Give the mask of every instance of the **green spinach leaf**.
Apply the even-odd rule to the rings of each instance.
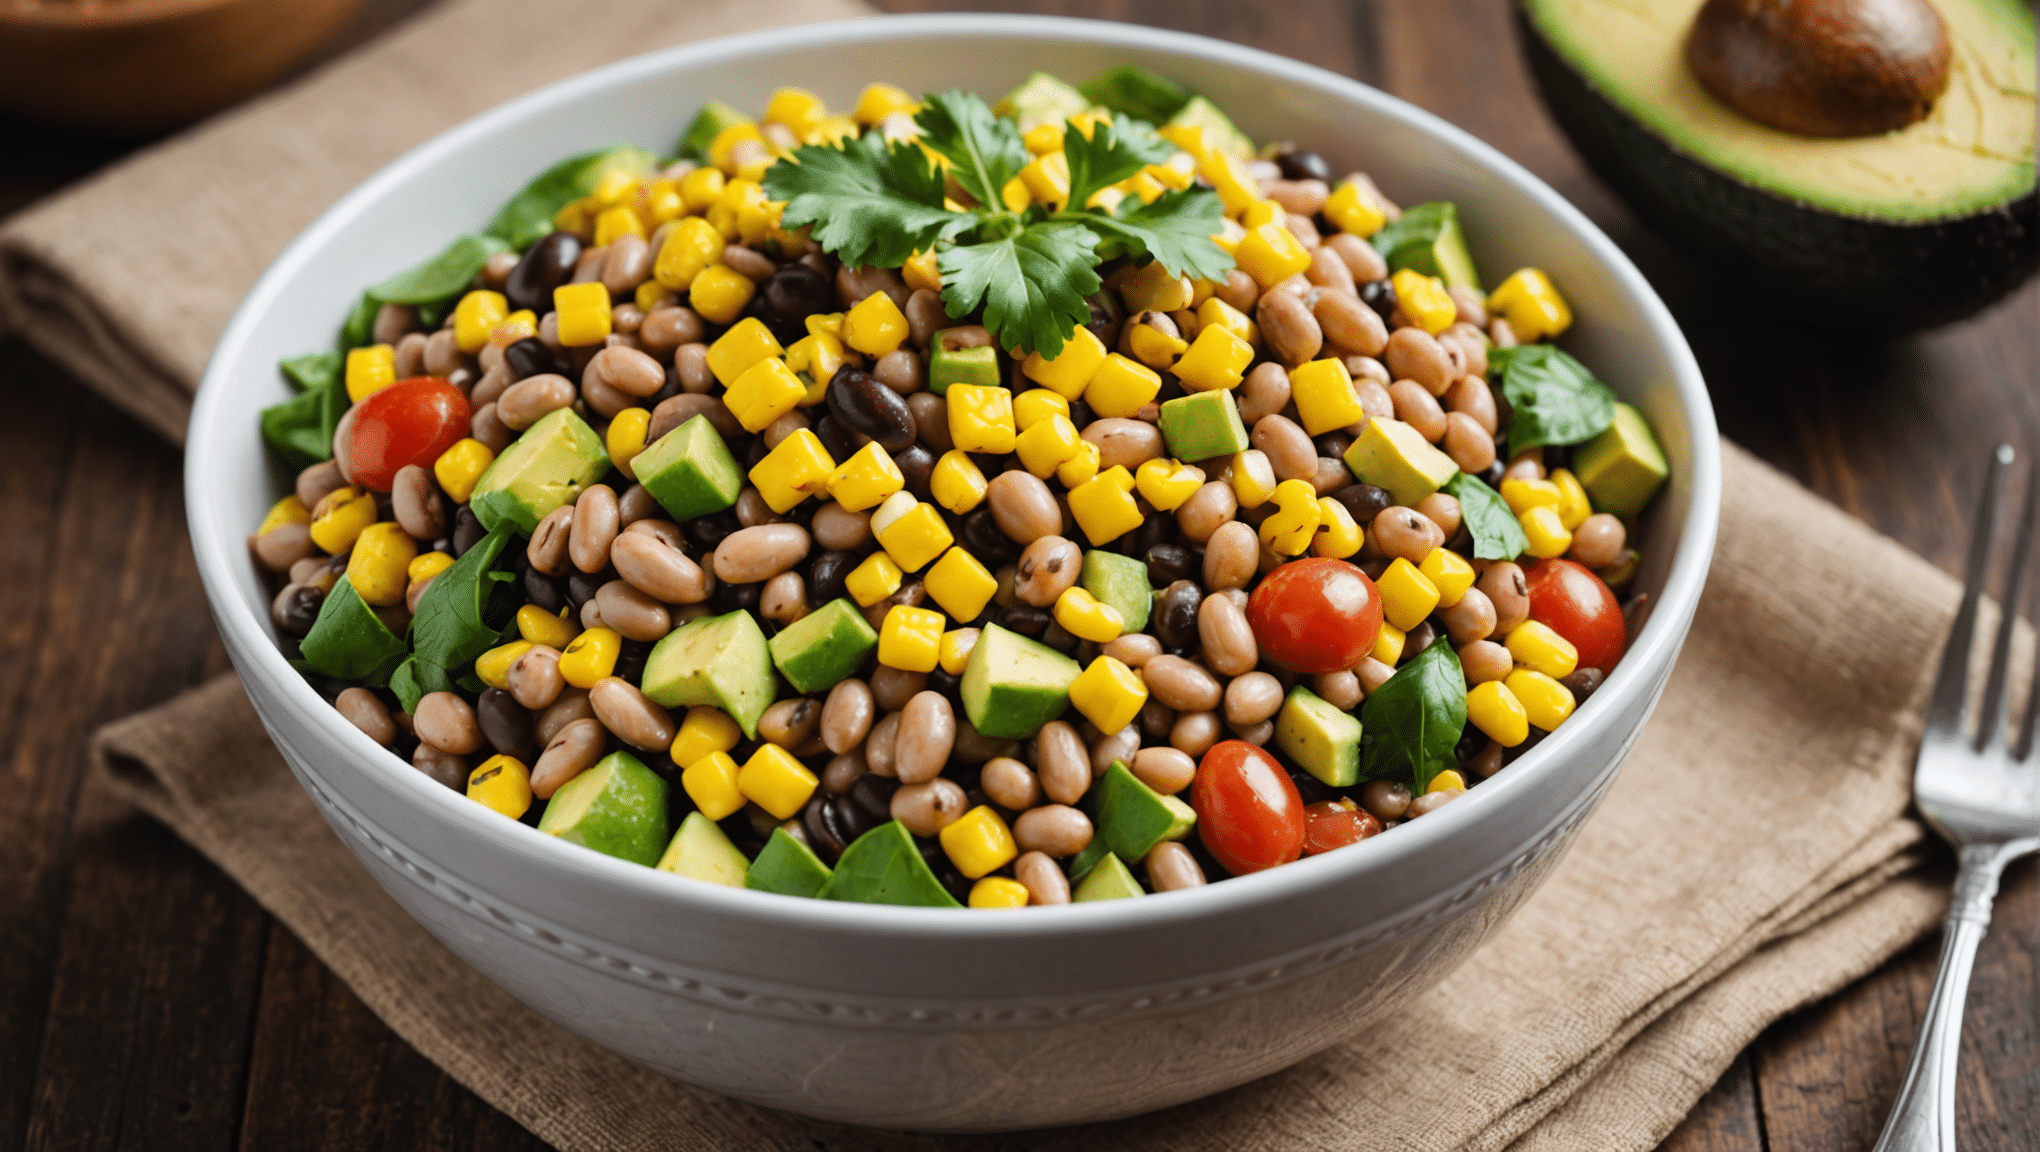
[[[355,348],[369,345],[373,339],[373,323],[381,305],[369,292],[364,291],[343,323],[340,333],[339,350],[344,353]]]
[[[343,575],[323,602],[320,614],[299,648],[305,661],[317,670],[336,679],[381,687],[405,659],[406,647],[359,596]]]
[[[492,256],[509,248],[502,238],[485,234],[463,235],[432,258],[417,266],[394,275],[368,289],[368,295],[381,303],[416,305],[433,303],[461,293]]]
[[[292,468],[302,469],[332,456],[333,431],[349,406],[342,376],[342,354],[335,352],[306,354],[281,361],[280,367],[285,376],[303,390],[293,398],[263,409],[258,420],[265,439]]]
[[[893,820],[864,834],[844,850],[828,883],[820,890],[819,899],[914,906],[961,907],[937,879],[904,826]]]
[[[1462,521],[1472,537],[1475,557],[1488,560],[1513,560],[1528,549],[1528,541],[1520,522],[1499,494],[1478,477],[1461,471],[1444,486],[1444,490],[1459,501]]]
[[[1569,445],[1584,442],[1606,429],[1614,419],[1614,394],[1576,359],[1551,344],[1536,343],[1489,352],[1489,373],[1502,379],[1502,393],[1514,412],[1508,435],[1511,456],[1525,448],[1543,445]]]
[[[1360,714],[1363,728],[1361,769],[1364,779],[1410,779],[1413,793],[1421,794],[1438,772],[1457,767],[1455,749],[1467,721],[1465,674],[1447,636],[1440,636],[1423,652],[1405,662],[1394,675],[1363,702]]]
[[[1116,114],[1134,117],[1153,123],[1164,123],[1191,100],[1191,93],[1173,81],[1149,70],[1135,65],[1122,65],[1081,87],[1079,91],[1093,103],[1105,107]]]
[[[495,570],[494,565],[515,533],[514,526],[504,521],[431,582],[421,599],[409,633],[421,667],[413,673],[420,684],[450,682],[469,670],[475,658],[502,640],[504,624],[491,624],[493,592],[516,578],[512,572]]]
[[[570,158],[545,171],[520,190],[487,226],[486,233],[506,242],[512,249],[523,250],[552,231],[555,216],[565,205],[592,193],[606,174],[619,170],[641,178],[651,175],[653,157],[641,148],[625,145]]]

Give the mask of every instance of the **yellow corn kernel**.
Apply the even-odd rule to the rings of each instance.
[[[1547,625],[1534,620],[1524,622],[1511,630],[1504,643],[1516,663],[1556,679],[1571,675],[1578,667],[1578,652],[1573,644]]]
[[[468,775],[466,787],[466,797],[514,820],[521,819],[528,810],[533,798],[528,767],[520,761],[506,754],[498,754],[485,761]]]
[[[730,385],[724,395],[724,403],[747,431],[760,432],[778,418],[793,410],[806,395],[808,386],[779,358],[770,358],[760,361],[747,370]]]
[[[489,330],[488,343],[500,348],[507,348],[510,344],[536,335],[537,316],[531,309],[521,309],[506,316]]]
[[[1022,362],[1021,373],[1029,379],[1069,400],[1082,396],[1092,377],[1106,361],[1107,350],[1090,328],[1080,326],[1071,333],[1058,353],[1053,358],[1045,357],[1039,350],[1032,353]]]
[[[1102,732],[1117,733],[1133,722],[1148,699],[1149,692],[1141,678],[1120,660],[1100,654],[1070,685],[1068,692],[1072,705]]]
[[[1015,213],[1024,212],[1032,202],[1031,195],[1025,182],[1016,175],[1001,188],[1001,200],[1007,209]]]
[[[602,211],[596,218],[595,243],[599,246],[605,246],[625,236],[635,236],[641,239],[646,235],[644,224],[635,210],[627,205],[618,205]]]
[[[956,448],[973,453],[1003,454],[1014,450],[1017,438],[1010,391],[1004,387],[952,384],[944,395],[952,441]]]
[[[553,226],[554,230],[573,234],[586,242],[592,240],[592,221],[590,215],[591,201],[584,199],[570,202],[562,207],[554,216]]]
[[[1307,362],[1289,372],[1293,398],[1306,434],[1314,437],[1358,423],[1366,416],[1350,374],[1340,359],[1321,359]]]
[[[855,104],[854,115],[859,123],[868,126],[873,125],[896,113],[912,113],[918,106],[916,101],[904,90],[892,84],[877,82],[867,85]]]
[[[1553,731],[1571,715],[1575,707],[1575,700],[1570,690],[1556,679],[1539,670],[1518,668],[1509,673],[1503,682],[1520,704],[1530,725],[1547,732]]]
[[[1174,312],[1187,306],[1194,293],[1188,276],[1170,276],[1160,261],[1152,261],[1146,265],[1125,273],[1118,283],[1118,289],[1129,312]]]
[[[1069,194],[1069,171],[1066,153],[1059,150],[1038,156],[1021,169],[1019,178],[1027,188],[1033,200],[1059,210],[1067,201]]]
[[[739,241],[746,245],[759,245],[779,231],[785,203],[766,200],[762,188],[738,208],[736,219],[736,227]],[[758,170],[762,176],[762,167]]]
[[[800,811],[820,783],[818,779],[789,752],[775,744],[767,743],[760,746],[738,773],[736,783],[738,792],[780,820],[789,819]]]
[[[1065,130],[1063,123],[1050,122],[1038,124],[1022,133],[1022,142],[1030,154],[1037,157],[1062,150]]]
[[[1503,681],[1486,681],[1469,691],[1466,699],[1468,718],[1481,732],[1505,747],[1516,747],[1528,737],[1528,717],[1523,705]]]
[[[986,876],[976,881],[968,895],[968,907],[975,909],[1000,909],[1026,907],[1032,895],[1025,885],[1014,879],[994,876]]]
[[[1439,591],[1439,606],[1446,609],[1455,606],[1475,581],[1476,575],[1470,563],[1462,555],[1443,546],[1434,549],[1419,565],[1419,569]]]
[[[980,636],[980,630],[976,628],[962,628],[945,632],[941,640],[938,655],[938,665],[949,674],[959,676],[966,670],[970,656]]]
[[[591,281],[560,286],[554,289],[553,298],[557,317],[558,339],[563,346],[578,347],[602,344],[611,331],[612,317],[608,290],[600,281]]]
[[[1085,207],[1102,210],[1108,213],[1115,213],[1120,203],[1127,197],[1131,181],[1123,181],[1119,184],[1106,186],[1092,193],[1086,202]]]
[[[1160,375],[1152,369],[1125,356],[1114,353],[1107,357],[1092,377],[1084,391],[1085,400],[1099,417],[1132,417],[1158,395],[1162,383]]]
[[[656,179],[644,192],[638,208],[641,219],[655,229],[679,218],[685,213],[685,207],[678,180]]]
[[[736,721],[720,709],[712,706],[698,705],[689,709],[680,726],[670,749],[670,756],[677,765],[690,766],[714,753],[726,753],[738,743],[742,734]],[[730,789],[734,793],[735,764],[730,764]]]
[[[369,524],[358,536],[347,564],[347,578],[365,603],[378,607],[388,607],[403,603],[408,583],[407,567],[417,554],[416,542],[394,521]]]
[[[801,338],[786,350],[785,360],[789,368],[812,381],[811,395],[820,392],[812,402],[819,403],[825,398],[827,385],[845,360],[844,348],[838,338],[825,332]],[[802,406],[812,406],[804,401]]]
[[[1145,203],[1152,203],[1169,189],[1168,184],[1154,173],[1165,170],[1158,166],[1151,166],[1121,182],[1116,187],[1124,193],[1138,198]]]
[[[943,612],[895,604],[887,613],[880,627],[877,660],[880,665],[904,671],[926,674],[938,666],[940,644],[945,622]]]
[[[1284,211],[1279,204],[1271,200],[1258,200],[1248,206],[1240,216],[1240,222],[1250,234],[1256,229],[1267,225],[1282,226],[1286,217]]]
[[[1518,519],[1529,542],[1528,553],[1537,558],[1552,558],[1564,555],[1571,545],[1572,533],[1566,530],[1555,507],[1537,505],[1519,515]]]
[[[1519,516],[1534,507],[1550,507],[1557,510],[1565,501],[1565,494],[1559,486],[1551,480],[1514,478],[1507,478],[1502,481],[1501,494],[1511,510]]]
[[[511,666],[516,660],[534,647],[532,642],[520,639],[489,649],[476,658],[474,668],[476,676],[491,688],[504,689],[508,687],[508,673]]]
[[[722,264],[712,264],[696,276],[689,287],[689,303],[696,312],[713,323],[726,324],[734,320],[749,303],[757,288],[748,278]]]
[[[1342,231],[1366,238],[1379,231],[1387,222],[1386,212],[1370,188],[1358,181],[1347,181],[1340,184],[1326,202],[1323,211],[1326,217]]]
[[[1115,465],[1070,491],[1068,499],[1072,514],[1094,547],[1100,547],[1140,525],[1144,518],[1133,495],[1134,478],[1123,465]]]
[[[1122,333],[1122,347],[1131,358],[1148,367],[1159,370],[1171,368],[1189,348],[1188,340],[1166,333],[1148,323],[1128,324]]]
[[[1413,324],[1434,335],[1449,327],[1456,319],[1457,307],[1438,278],[1424,275],[1412,269],[1402,269],[1391,277],[1400,310]]]
[[[467,504],[477,480],[494,460],[494,453],[484,444],[474,438],[463,438],[452,445],[436,459],[432,467],[440,487],[455,503]]]
[[[679,189],[685,213],[698,215],[714,204],[719,202],[725,186],[725,177],[719,169],[712,167],[702,167],[694,170],[681,179]]]
[[[1176,324],[1185,341],[1193,341],[1201,332],[1203,327],[1196,310],[1205,300],[1196,298],[1205,291],[1210,282],[1202,279],[1192,280],[1193,290],[1193,303],[1184,309],[1169,314],[1170,319]]]
[[[997,589],[997,580],[972,554],[960,547],[951,547],[929,570],[924,580],[926,593],[953,619],[964,622],[976,619],[985,609]]]
[[[1202,277],[1192,281],[1192,297],[1188,307],[1193,314],[1215,295],[1218,286],[1217,282]],[[1175,315],[1180,325],[1186,322],[1180,313]],[[1201,318],[1196,326],[1201,328]]]
[[[284,524],[310,524],[311,512],[294,493],[279,500],[268,511],[254,534],[259,537]]]
[[[903,475],[882,445],[875,441],[865,446],[836,468],[827,484],[829,496],[847,511],[862,511],[876,506],[904,488]]]
[[[1533,342],[1561,334],[1571,325],[1572,317],[1569,307],[1545,273],[1535,268],[1524,268],[1510,275],[1488,297],[1486,305],[1490,313],[1498,313],[1508,320],[1519,340]]]
[[[1549,481],[1559,491],[1561,498],[1556,507],[1561,523],[1567,531],[1576,530],[1592,513],[1591,503],[1581,483],[1571,471],[1562,468],[1552,471]]]
[[[454,327],[457,344],[461,352],[472,355],[488,344],[491,330],[508,317],[507,299],[500,293],[484,290],[474,290],[464,294],[454,308]]]
[[[859,606],[868,607],[885,599],[897,591],[903,582],[904,572],[885,552],[879,551],[870,555],[845,577],[846,590]]]
[[[1205,475],[1202,469],[1164,457],[1147,460],[1138,466],[1136,481],[1140,495],[1159,511],[1173,512],[1205,483]]]
[[[345,364],[345,387],[351,402],[357,403],[395,382],[394,356],[392,347],[385,343],[351,349],[347,354]]]
[[[747,121],[733,124],[721,130],[709,145],[707,155],[710,163],[727,174],[734,175],[735,171],[734,153],[739,142],[746,140],[765,142],[756,122]]]
[[[885,292],[875,292],[846,311],[843,322],[843,342],[851,348],[875,358],[889,354],[902,346],[909,333],[909,326],[902,312]]]
[[[1392,667],[1397,665],[1401,658],[1406,644],[1406,633],[1385,619],[1370,657]]]
[[[1235,454],[1230,460],[1231,481],[1239,506],[1246,508],[1255,508],[1266,502],[1274,495],[1277,483],[1271,463],[1263,450],[1249,449]]]
[[[1199,158],[1198,171],[1218,192],[1225,212],[1230,216],[1239,216],[1260,200],[1258,183],[1239,158],[1212,148]]]
[[[1235,251],[1235,259],[1239,267],[1255,280],[1264,291],[1281,281],[1302,272],[1310,266],[1311,257],[1291,231],[1279,221],[1255,225],[1250,218],[1246,223],[1249,230]]]
[[[1206,134],[1201,126],[1188,124],[1172,124],[1163,126],[1157,129],[1157,134],[1182,149],[1196,160],[1201,160],[1212,150]]]
[[[804,326],[811,335],[826,335],[841,342],[844,313],[809,314],[803,321]]]
[[[621,636],[613,630],[603,626],[581,631],[563,652],[558,662],[559,671],[568,684],[580,688],[592,689],[596,683],[612,674],[620,652]]]
[[[709,347],[706,360],[717,381],[727,387],[749,369],[762,360],[783,356],[785,351],[769,328],[757,317],[748,317],[733,325]]]
[[[1446,791],[1452,789],[1466,789],[1465,777],[1456,769],[1447,769],[1436,774],[1424,790],[1424,794]]]
[[[985,498],[989,483],[968,453],[952,448],[937,461],[930,478],[930,494],[935,503],[955,514],[962,515],[976,508]]]
[[[677,295],[654,279],[649,279],[640,285],[633,295],[634,302],[642,312],[649,313],[660,306],[677,302]]]
[[[872,514],[870,522],[874,537],[880,545],[905,572],[917,571],[939,556],[954,543],[952,533],[934,506],[917,500],[911,493],[901,491],[887,498]]]
[[[1023,434],[1036,424],[1052,416],[1058,415],[1066,419],[1070,416],[1069,400],[1049,389],[1037,388],[1022,392],[1014,397],[1013,404],[1016,427]]]
[[[640,188],[640,181],[628,172],[620,169],[612,169],[602,175],[589,199],[597,208],[604,208],[631,200],[636,196]]]
[[[1197,158],[1188,152],[1177,152],[1162,163],[1147,165],[1141,172],[1171,190],[1181,190],[1188,187],[1195,180]]]
[[[908,288],[914,290],[926,290],[939,293],[943,288],[938,265],[938,254],[932,250],[914,253],[902,265],[902,276]]]
[[[1314,556],[1343,559],[1358,553],[1364,542],[1364,531],[1355,521],[1345,505],[1329,497],[1323,497],[1318,500],[1319,512],[1319,527],[1313,539],[1311,549]]]
[[[1211,234],[1210,238],[1214,244],[1230,255],[1234,253],[1239,243],[1245,236],[1245,229],[1235,220],[1228,218],[1221,221],[1221,231]]]
[[[719,261],[725,242],[719,233],[700,217],[687,217],[675,224],[661,243],[654,264],[654,282],[665,289],[675,292],[686,291],[702,272]],[[715,174],[713,169],[705,169],[690,175],[689,180],[705,171]]]
[[[1097,445],[1089,441],[1080,441],[1077,453],[1057,466],[1055,475],[1065,489],[1072,489],[1092,479],[1098,473],[1102,455]]]
[[[1259,529],[1259,537],[1263,545],[1280,556],[1297,556],[1308,550],[1320,523],[1319,502],[1314,485],[1307,481],[1295,479],[1278,483],[1271,498],[1278,510],[1263,521]]]
[[[563,616],[549,612],[535,604],[525,604],[518,609],[515,619],[520,637],[534,644],[542,645],[563,651],[580,631],[578,623]]]
[[[375,499],[373,493],[359,493],[351,487],[344,487],[326,495],[313,511],[308,531],[314,543],[329,554],[338,555],[352,548],[365,529],[375,523],[376,513]]]
[[[1254,347],[1224,325],[1212,325],[1203,329],[1173,370],[1186,389],[1193,391],[1231,390],[1241,383],[1245,369],[1253,361]]]
[[[761,119],[766,123],[779,123],[790,129],[797,135],[804,135],[819,125],[828,115],[825,103],[813,93],[799,88],[786,87],[776,90],[770,98]]]
[[[414,586],[432,579],[453,565],[456,559],[446,552],[430,551],[418,554],[406,567],[405,571],[408,582]]]
[[[686,764],[681,773],[681,787],[706,818],[720,821],[742,809],[747,800],[738,787],[739,767],[724,748],[702,753]]]
[[[1045,479],[1054,473],[1059,465],[1075,455],[1082,441],[1074,425],[1063,415],[1053,414],[1048,419],[1036,422],[1016,437],[1015,450],[1023,467],[1037,478]]]
[[[635,479],[630,463],[644,450],[651,415],[649,410],[641,407],[632,407],[619,412],[611,421],[604,434],[605,447],[613,464],[628,477]]]
[[[1258,342],[1258,327],[1252,319],[1216,296],[1212,296],[1198,304],[1196,314],[1200,327],[1200,337],[1203,329],[1214,327],[1224,328],[1250,345]]]
[[[980,805],[945,827],[939,833],[940,842],[949,859],[966,878],[976,880],[1017,858],[1018,850],[1009,829],[1001,817],[990,806]]]
[[[1116,608],[1098,601],[1092,594],[1080,586],[1072,586],[1061,593],[1054,605],[1053,613],[1056,623],[1076,637],[1102,644],[1118,638],[1124,631],[1124,618]]]
[[[1439,590],[1418,568],[1399,556],[1376,582],[1383,601],[1384,616],[1404,633],[1422,623],[1439,604]]]
[[[837,466],[818,437],[809,429],[798,429],[783,440],[750,471],[749,478],[774,513],[785,513],[812,495],[825,491]]]

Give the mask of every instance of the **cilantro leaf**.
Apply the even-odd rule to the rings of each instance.
[[[1002,190],[1031,159],[1014,121],[994,116],[980,97],[956,90],[926,96],[926,105],[914,118],[923,131],[920,140],[952,163],[951,176],[985,208],[996,212],[1003,207]]]
[[[1223,211],[1219,196],[1210,188],[1194,187],[1166,192],[1151,203],[1143,203],[1136,197],[1128,197],[1115,215],[1093,210],[1081,214],[1081,223],[1105,237],[1104,256],[1145,253],[1157,260],[1172,274],[1221,281],[1234,265],[1233,258],[1209,239],[1222,228]]]
[[[794,152],[795,163],[778,163],[766,170],[764,185],[768,197],[786,202],[781,225],[788,229],[814,224],[813,239],[852,266],[897,267],[917,250],[925,250],[977,223],[974,216],[943,207],[943,175],[919,148],[910,143],[890,144],[876,131],[845,141],[842,149],[810,144]]]
[[[1000,346],[1019,351],[1038,351],[1049,359],[1060,353],[1068,334],[1091,317],[1087,297],[1101,286],[1095,271],[1097,235],[1079,224],[1044,220],[1002,239],[947,249],[939,257],[945,307],[951,317],[968,314],[984,301],[984,323]]]
[[[1070,191],[1067,203],[1072,210],[1082,210],[1097,191],[1134,175],[1150,163],[1157,163],[1166,158],[1174,146],[1167,146],[1167,152],[1152,145],[1164,144],[1149,130],[1142,137],[1138,120],[1122,125],[1097,124],[1088,138],[1073,124],[1067,125],[1062,146],[1068,163]]]

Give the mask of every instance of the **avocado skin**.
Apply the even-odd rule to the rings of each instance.
[[[1683,154],[1604,97],[1547,43],[1519,1],[1514,11],[1517,36],[1547,108],[1596,175],[1660,236],[1680,250],[1815,323],[1831,329],[1885,335],[1931,327],[1971,315],[2007,295],[2040,267],[2040,194],[2032,191],[1979,214],[1911,224],[1847,216],[1775,195]]]

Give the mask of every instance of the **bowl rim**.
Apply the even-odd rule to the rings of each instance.
[[[408,182],[442,154],[543,110],[666,72],[797,48],[962,37],[1071,41],[1154,52],[1270,75],[1358,105],[1460,150],[1515,195],[1528,196],[1566,228],[1635,300],[1653,336],[1664,348],[1691,441],[1690,505],[1659,603],[1597,698],[1655,691],[1646,670],[1672,660],[1700,596],[1714,547],[1720,503],[1719,437],[1702,375],[1678,325],[1647,280],[1612,240],[1550,186],[1495,148],[1433,114],[1358,81],[1270,52],[1187,33],[1071,17],[961,14],[915,14],[853,19],[750,32],[653,52],[578,74],[491,108],[405,152],[332,204],[277,256],[233,314],[211,357],[193,406],[185,468],[187,515],[201,577],[240,674],[282,682],[282,700],[357,767],[391,755],[344,719],[292,669],[255,613],[233,592],[232,564],[247,562],[241,529],[221,524],[221,510],[204,495],[228,477],[230,453],[212,451],[214,438],[248,433],[246,413],[226,409],[224,381],[273,296],[363,208]],[[390,774],[385,784],[484,835],[503,836],[512,850],[536,854],[558,870],[621,886],[640,899],[792,929],[874,932],[953,940],[1093,934],[1215,918],[1258,904],[1348,882],[1429,849],[1548,774],[1540,768],[1568,754],[1613,720],[1615,709],[1588,703],[1579,720],[1547,736],[1518,766],[1528,770],[1498,775],[1431,817],[1343,851],[1153,899],[1031,908],[1018,915],[963,915],[944,909],[824,901],[697,883],[581,848],[485,809],[415,771]]]

